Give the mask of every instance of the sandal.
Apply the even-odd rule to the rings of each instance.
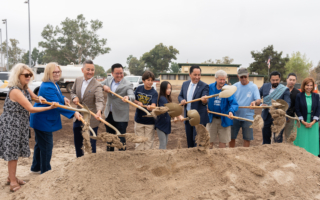
[[[17,178],[16,179],[17,183],[20,185],[25,185],[26,183],[26,182]]]
[[[6,185],[10,185],[10,180],[8,176],[7,179]]]
[[[15,192],[21,188],[19,184],[15,184],[17,185],[10,185],[10,190],[11,192]]]
[[[26,183],[26,182],[17,178],[16,179],[17,183],[20,185],[25,185]],[[10,180],[8,176],[7,180],[6,185],[10,185]]]

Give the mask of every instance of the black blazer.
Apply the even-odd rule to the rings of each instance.
[[[297,94],[295,103],[296,113],[299,118],[303,117],[303,120],[306,121],[307,119],[307,106],[305,92],[303,92]],[[312,97],[312,105],[311,116],[311,120],[312,122],[314,117],[315,117],[319,118],[320,110],[319,95],[315,93],[311,93]],[[317,120],[318,122],[318,119]]]

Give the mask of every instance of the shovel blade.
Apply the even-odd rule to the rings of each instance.
[[[191,126],[195,126],[199,124],[200,124],[200,116],[197,110],[189,110],[187,113],[188,118],[189,116],[189,123]]]
[[[222,98],[227,98],[231,96],[237,91],[237,87],[232,85],[230,86],[231,85],[226,85],[224,86],[223,86],[220,93],[219,92],[219,97]]]
[[[177,117],[177,116],[181,115],[183,111],[183,107],[176,103],[168,103],[164,105],[169,108],[169,109],[168,113],[171,118]]]

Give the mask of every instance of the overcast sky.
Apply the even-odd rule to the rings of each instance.
[[[31,48],[38,47],[38,42],[42,41],[41,33],[44,27],[48,24],[56,26],[67,18],[75,19],[77,15],[83,14],[87,21],[98,19],[103,22],[103,27],[98,33],[100,37],[107,38],[107,46],[111,48],[110,53],[98,57],[93,61],[106,69],[110,68],[113,63],[120,63],[126,66],[126,59],[130,54],[139,58],[144,53],[151,50],[157,44],[162,43],[167,46],[171,45],[180,51],[175,62],[184,63],[200,63],[210,59],[219,59],[224,56],[228,56],[234,59],[234,63],[247,67],[253,60],[250,53],[252,50],[259,51],[272,44],[276,51],[283,51],[284,55],[299,51],[304,54],[312,61],[314,66],[320,61],[320,0],[271,0],[267,1],[253,0],[223,0],[219,1],[209,0],[163,0],[159,1],[147,0],[119,0],[115,1],[101,0],[30,0],[31,20]],[[0,0],[0,19],[8,19],[8,37],[19,40],[21,48],[28,50],[29,46],[28,25],[28,5],[23,2],[26,0]],[[5,40],[5,24],[0,24],[2,31],[2,40]]]

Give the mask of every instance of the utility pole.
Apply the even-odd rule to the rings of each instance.
[[[1,55],[0,53],[1,63],[0,61],[1,67],[1,71],[3,71],[3,63],[2,50],[2,31],[0,28],[0,47]]]
[[[6,47],[7,61],[7,71],[9,71],[9,66],[8,57],[9,59],[8,54],[8,38],[7,23],[7,19],[3,19],[2,22],[3,20],[3,24],[6,24]]]
[[[31,61],[31,35],[30,20],[30,0],[28,0],[23,3],[26,3],[28,4],[28,12],[29,26],[29,67],[32,68]]]

